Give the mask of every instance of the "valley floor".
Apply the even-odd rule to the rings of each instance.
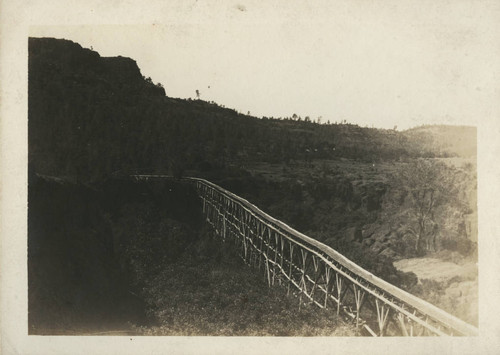
[[[470,261],[458,263],[431,257],[423,257],[419,258],[403,259],[394,262],[394,266],[398,269],[405,272],[412,272],[417,275],[419,282],[414,291],[416,295],[471,324],[478,326],[478,276],[477,263]]]

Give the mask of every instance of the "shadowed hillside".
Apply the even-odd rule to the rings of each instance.
[[[233,110],[221,107],[214,103],[168,98],[161,84],[153,84],[152,79],[143,77],[135,61],[124,57],[106,58],[71,41],[46,38],[29,38],[29,161],[35,172],[55,176],[64,176],[86,182],[99,180],[117,171],[130,172],[138,170],[169,172],[177,175],[186,170],[205,170],[213,168],[225,168],[230,163],[242,165],[248,161],[283,162],[346,158],[369,162],[423,156],[427,157],[442,156],[471,151],[462,141],[451,144],[453,149],[443,149],[441,135],[449,139],[455,131],[445,127],[438,127],[401,132],[371,128],[364,128],[349,124],[319,124],[295,115],[289,118],[257,118],[240,114]]]
[[[176,182],[140,183],[115,180],[94,189],[45,177],[32,179],[29,189],[28,281],[29,335],[237,335],[278,335],[282,336],[313,335],[356,335],[358,331],[331,313],[312,306],[303,306],[299,311],[297,297],[287,297],[286,290],[281,288],[269,288],[261,274],[255,272],[241,261],[233,245],[224,245],[203,228],[199,201],[192,186]]]

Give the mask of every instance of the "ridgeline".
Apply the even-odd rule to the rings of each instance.
[[[144,78],[134,60],[122,57],[106,58],[71,41],[48,38],[29,38],[29,164],[33,172],[55,176],[63,176],[83,182],[91,182],[101,180],[118,171],[131,173],[139,170],[179,175],[186,170],[197,171],[220,170],[232,165],[243,165],[247,162],[262,161],[274,163],[344,158],[367,162],[394,161],[407,158],[426,157],[443,157],[475,154],[475,128],[443,126],[422,127],[403,132],[372,128],[365,128],[350,124],[317,124],[306,118],[255,118],[205,101],[177,99],[166,96],[161,84],[154,84],[150,78]]]

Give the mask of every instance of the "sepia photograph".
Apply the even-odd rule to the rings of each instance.
[[[2,167],[2,178],[17,171],[18,180],[3,179],[2,192],[15,199],[22,224],[8,223],[2,230],[2,245],[12,248],[4,238],[9,230],[16,231],[19,254],[2,254],[2,265],[18,272],[15,281],[21,283],[20,326],[8,330],[37,343],[51,338],[68,345],[88,339],[130,342],[129,354],[140,344],[177,340],[196,343],[198,348],[163,347],[162,353],[230,353],[255,342],[249,353],[269,353],[266,340],[301,345],[280,350],[288,353],[329,353],[321,344],[359,344],[341,348],[349,354],[373,338],[388,338],[408,346],[411,337],[429,338],[422,348],[405,349],[405,353],[436,351],[453,354],[466,350],[449,344],[479,344],[488,332],[489,300],[499,289],[494,283],[485,299],[481,290],[499,277],[494,275],[495,264],[485,264],[498,244],[491,244],[498,229],[482,227],[481,221],[494,222],[493,194],[499,191],[491,159],[500,153],[498,142],[483,144],[498,128],[498,45],[494,45],[500,7],[486,1],[388,2],[351,1],[274,3],[224,1],[213,3],[201,1],[153,3],[151,8],[141,7],[133,21],[125,6],[74,7],[71,17],[85,10],[86,21],[72,21],[56,11],[59,21],[25,19],[15,41],[6,41],[2,51],[20,47],[24,84],[16,99],[27,119],[17,135],[23,158],[6,159],[14,168]],[[2,331],[6,354],[38,352],[5,340],[4,321]],[[16,289],[8,280],[2,287],[2,319],[8,321],[6,296]],[[457,339],[441,342],[433,349],[430,338]],[[232,344],[223,350],[202,344],[222,344]],[[9,140],[2,129],[2,147],[8,146]],[[27,5],[32,14],[42,4]],[[59,347],[42,353],[65,353]],[[100,348],[95,353],[114,353]]]

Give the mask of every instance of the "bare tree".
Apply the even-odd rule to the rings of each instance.
[[[447,202],[452,196],[454,192],[454,180],[453,176],[443,164],[435,161],[423,159],[418,159],[407,164],[396,176],[395,182],[400,193],[402,204],[399,208],[401,213],[404,217],[404,235],[413,237],[415,250],[418,254],[422,254],[427,250],[432,250],[436,251],[436,240],[440,230],[435,213],[437,208]]]

